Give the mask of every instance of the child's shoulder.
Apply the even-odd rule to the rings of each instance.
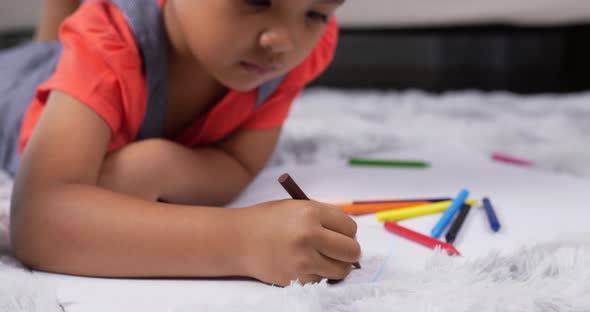
[[[125,61],[127,64],[140,62],[140,55],[135,42],[135,37],[128,23],[124,13],[114,4],[110,1],[100,0],[90,0],[84,2],[77,11],[65,20],[60,29],[60,40],[66,48],[73,48],[96,53],[108,59],[120,59],[122,50],[126,56]],[[110,58],[110,54],[117,54],[117,57]]]
[[[86,105],[99,114],[109,124],[114,136],[110,151],[134,137],[134,132],[141,122],[142,108],[146,97],[144,76],[142,69],[142,59],[133,34],[124,14],[109,1],[91,0],[83,2],[79,9],[65,20],[60,28],[60,38],[63,48],[55,69],[45,82],[39,86],[24,118],[19,139],[19,151],[23,151],[43,111],[51,90],[60,90]]]

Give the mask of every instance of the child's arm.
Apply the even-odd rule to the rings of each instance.
[[[134,143],[113,153],[108,156],[101,170],[99,185],[105,188],[151,200],[159,199],[170,203],[221,206],[234,199],[265,165],[279,137],[280,129],[270,130],[243,130],[239,131],[217,148],[203,148],[191,149],[167,140],[153,139]]]
[[[226,209],[158,203],[110,191],[96,186],[111,135],[109,127],[98,115],[70,96],[57,92],[52,92],[42,116],[27,146],[16,178],[11,205],[11,232],[12,246],[17,258],[35,269],[81,275],[117,277],[179,277],[250,276],[272,284],[287,285],[291,280],[316,281],[321,277],[340,279],[349,273],[351,266],[360,257],[360,247],[355,240],[356,224],[338,208],[314,202],[289,200],[265,203],[244,209]]]
[[[80,4],[80,0],[44,0],[43,10],[35,34],[35,39],[40,41],[57,40],[59,27],[64,19],[75,11]]]

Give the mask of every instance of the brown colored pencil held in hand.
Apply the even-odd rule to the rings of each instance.
[[[296,200],[309,200],[309,199],[299,186],[294,181],[289,174],[285,173],[279,177],[279,182],[291,197]],[[359,269],[361,268],[360,262],[353,263],[354,268]]]

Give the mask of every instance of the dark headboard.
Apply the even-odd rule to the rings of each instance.
[[[490,25],[482,26],[406,29],[358,30],[342,30],[338,49],[333,65],[314,84],[323,86],[357,88],[390,88],[399,89],[418,88],[434,92],[459,89],[506,90],[521,93],[556,92],[570,92],[590,89],[590,25],[577,25],[554,27],[521,27]]]
[[[19,30],[13,30],[5,32],[0,32],[0,49],[10,48],[24,42],[31,40],[33,33],[33,29],[23,29]]]

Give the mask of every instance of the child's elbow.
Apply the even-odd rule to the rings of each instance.
[[[15,258],[25,265],[30,267],[34,267],[36,262],[33,255],[35,254],[33,246],[36,245],[27,234],[23,220],[19,220],[13,216],[11,219],[10,232],[9,230],[10,242],[10,249]],[[14,212],[14,208],[11,210]]]
[[[11,221],[9,234],[10,238],[10,249],[14,257],[27,267],[34,269],[40,269],[43,265],[44,258],[51,255],[43,252],[42,245],[47,245],[43,240],[45,235],[41,231],[41,229],[37,228],[33,225],[35,223],[28,214],[22,213],[26,207],[21,207],[17,204],[13,204],[11,207]]]

